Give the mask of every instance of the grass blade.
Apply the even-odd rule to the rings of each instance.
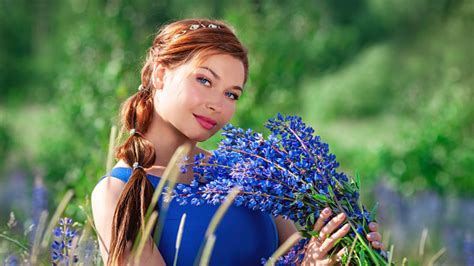
[[[58,221],[61,215],[67,206],[67,205],[71,199],[74,194],[73,190],[69,189],[66,193],[60,203],[52,217],[46,230],[43,236],[43,240],[41,244],[41,248],[46,248],[50,240],[51,236],[51,232],[52,232],[55,225]]]
[[[237,187],[234,187],[228,194],[224,202],[221,204],[211,220],[210,224],[209,222],[208,228],[205,234],[204,241],[200,248],[195,260],[194,265],[200,265],[205,247],[205,246],[202,245],[207,245],[208,239],[211,235],[214,235],[215,230],[230,206],[234,200],[236,196],[240,191]]]
[[[177,149],[170,160],[153,195],[152,200],[147,212],[149,212],[155,209],[166,182],[168,182],[168,192],[165,198],[169,198],[176,185],[176,180],[180,172],[179,164],[185,156],[189,154],[191,147],[187,142],[179,147]],[[159,243],[168,208],[171,200],[167,201],[163,201],[163,205],[161,209],[161,213],[159,215],[159,220],[156,229],[154,233],[154,239]]]
[[[98,237],[99,240],[105,249],[105,250],[108,256],[109,255],[109,251],[105,242],[100,234],[96,228],[93,221],[92,217],[86,212],[82,206],[78,207],[83,211],[86,216],[87,221],[90,227],[91,227]]]
[[[426,243],[426,241],[428,234],[428,229],[426,228],[424,228],[422,232],[421,238],[420,239],[419,250],[419,254],[418,254],[420,258],[424,256],[424,252]]]
[[[141,240],[140,241],[137,247],[136,251],[132,257],[134,258],[134,264],[132,265],[139,265],[141,256],[146,243],[149,239],[150,234],[153,227],[157,219],[158,214],[155,210],[151,215],[150,218],[145,227],[144,234],[139,237],[136,238]]]
[[[240,191],[241,190],[237,188],[233,188],[229,193],[224,202],[220,205],[218,209],[214,215],[209,225],[205,235],[207,237],[214,233],[217,227],[217,226],[220,222],[237,195]]]
[[[110,173],[110,172],[112,168],[115,146],[115,142],[117,133],[117,128],[116,126],[112,126],[111,129],[109,139],[108,149],[106,165],[106,173]]]
[[[390,249],[388,256],[388,264],[386,265],[390,265],[392,264],[393,256],[394,245],[392,245],[391,244]]]
[[[30,261],[32,265],[35,265],[36,263],[39,251],[40,243],[45,227],[47,218],[48,216],[48,212],[47,210],[43,210],[40,215],[40,217],[38,225],[35,233],[33,245],[31,252]]]
[[[199,266],[206,266],[210,263],[209,262],[211,255],[216,239],[215,235],[213,234],[212,234],[207,238],[206,245],[204,246],[204,250],[200,260]]]
[[[297,232],[293,234],[274,252],[266,263],[265,266],[270,266],[274,265],[278,258],[279,258],[285,254],[301,237],[300,233],[298,232]]]
[[[432,257],[427,265],[434,265],[435,262],[446,252],[446,248],[442,247],[444,248],[442,248]]]
[[[173,265],[175,266],[177,265],[177,261],[180,248],[184,227],[185,222],[186,218],[186,213],[184,213],[181,218],[181,219],[177,235],[176,243],[175,247],[176,249],[174,261]]]
[[[24,251],[28,251],[29,250],[28,247],[23,244],[17,240],[10,237],[4,234],[0,233],[0,238],[2,238],[12,243],[13,243],[19,247]]]

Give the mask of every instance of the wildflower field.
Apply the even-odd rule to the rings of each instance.
[[[220,179],[212,180],[204,197],[196,197],[188,187],[176,186],[176,191],[162,190],[183,204],[226,203],[210,228],[217,226],[228,204],[238,204],[261,211],[270,211],[298,222],[303,230],[320,210],[318,203],[333,197],[357,204],[344,205],[354,218],[354,232],[363,230],[364,221],[376,218],[391,262],[397,265],[474,265],[474,97],[473,2],[445,0],[385,1],[366,0],[346,1],[204,1],[198,7],[190,1],[61,1],[43,0],[33,2],[19,0],[0,3],[0,232],[0,265],[102,265],[97,234],[92,221],[90,194],[97,181],[108,172],[115,162],[112,156],[113,147],[117,145],[119,105],[137,89],[142,60],[158,26],[172,20],[188,17],[209,17],[223,19],[235,27],[237,34],[248,48],[250,61],[249,80],[230,125],[200,146],[216,152],[216,165],[195,164],[195,169],[204,176],[208,173],[221,173]],[[256,185],[269,193],[259,198],[246,198],[229,187],[231,181],[248,188]],[[213,243],[212,232],[203,247],[201,263],[205,265]],[[264,177],[270,175],[280,176],[277,180],[257,182],[246,177]],[[288,128],[307,134],[299,141],[291,138]],[[289,195],[294,192],[291,203],[265,196]],[[347,182],[346,190],[332,190],[341,179]],[[313,152],[315,160],[304,156],[304,147]],[[306,213],[293,213],[295,207],[307,206]],[[235,151],[244,151],[261,156],[256,158]],[[229,173],[221,166],[235,166]],[[282,158],[288,158],[295,164],[286,164]],[[339,180],[324,179],[335,174]],[[170,180],[178,170],[175,165]]]

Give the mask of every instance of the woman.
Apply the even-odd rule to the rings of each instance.
[[[116,155],[118,162],[111,172],[96,185],[92,194],[92,206],[95,225],[105,244],[100,246],[103,259],[109,265],[125,264],[130,255],[131,246],[138,233],[155,187],[176,148],[185,143],[191,144],[190,158],[199,153],[211,154],[196,146],[197,142],[205,141],[212,136],[230,120],[235,111],[237,102],[243,93],[248,74],[247,52],[228,25],[220,21],[204,19],[191,19],[174,22],[161,28],[149,49],[141,74],[141,84],[138,91],[123,104],[121,114],[124,130],[129,131],[131,136],[117,149]],[[216,242],[210,261],[210,265],[260,265],[260,258],[268,258],[296,229],[293,222],[243,208],[232,206],[225,215],[216,232]],[[160,241],[153,240],[150,235],[139,264],[161,265],[172,264],[175,256],[175,241],[181,214],[186,213],[187,217],[178,261],[178,265],[191,265],[197,255],[209,222],[218,206],[208,205],[197,206],[189,205],[180,206],[173,201],[168,210]],[[321,237],[312,239],[306,251],[303,264],[332,264],[341,259],[344,249],[338,252],[336,256],[328,257],[328,252],[337,240],[344,236],[349,230],[348,225],[340,227],[346,217],[342,214],[336,216],[327,223],[323,222],[333,215],[328,209],[322,211],[314,229],[322,232]],[[375,223],[370,225],[372,232],[367,236],[374,248],[382,248]],[[189,184],[192,180],[192,170],[178,176],[178,183]]]

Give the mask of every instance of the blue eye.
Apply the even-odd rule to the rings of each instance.
[[[227,94],[225,95],[230,97],[228,98],[231,98],[233,100],[238,100],[239,98],[239,96],[237,94],[229,92],[224,93]]]
[[[197,79],[199,83],[200,83],[205,86],[210,86],[211,84],[211,83],[208,79],[200,77],[197,78]]]

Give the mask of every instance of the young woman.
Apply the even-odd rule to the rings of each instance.
[[[107,265],[125,264],[129,257],[132,244],[138,233],[155,187],[176,148],[185,143],[191,144],[190,159],[200,152],[210,156],[209,152],[197,147],[195,143],[207,140],[226,124],[234,114],[239,97],[243,94],[248,75],[248,65],[247,52],[228,25],[221,21],[202,19],[190,19],[173,22],[161,28],[149,49],[141,74],[141,84],[138,91],[123,104],[121,114],[124,130],[130,133],[129,137],[117,150],[116,156],[118,161],[113,170],[96,185],[92,194],[92,206],[95,225],[106,246],[100,245],[101,254]],[[297,228],[291,221],[241,207],[231,206],[216,230],[216,241],[210,261],[210,265],[260,265],[260,259],[269,257]],[[168,210],[160,241],[150,238],[139,261],[143,265],[168,265],[173,263],[175,252],[175,242],[181,215],[186,212],[187,216],[178,261],[178,265],[192,265],[202,243],[206,229],[218,206],[204,204],[200,206],[187,205],[181,206],[172,201]],[[312,239],[306,250],[303,265],[335,264],[341,258],[344,249],[331,258],[327,255],[334,243],[349,231],[349,226],[340,227],[346,218],[341,213],[325,224],[325,220],[332,216],[331,211],[327,209],[322,211],[314,229],[322,232],[321,237]],[[376,224],[370,224],[372,232],[367,236],[373,247],[382,248]],[[189,184],[192,180],[192,170],[178,177],[178,183]]]

